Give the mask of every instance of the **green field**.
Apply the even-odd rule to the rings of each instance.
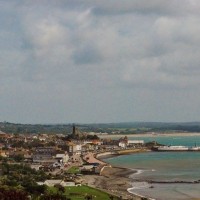
[[[87,186],[76,186],[72,187],[65,187],[65,195],[72,200],[87,200],[87,197],[90,196],[90,200],[111,200],[110,195],[104,192],[97,189],[92,188]],[[54,187],[51,187],[50,190],[51,192],[56,193],[57,191],[58,190]],[[119,198],[118,197],[114,197],[113,200],[119,200]]]
[[[80,173],[79,167],[75,166],[71,167],[68,171],[67,169],[67,173],[74,174]]]

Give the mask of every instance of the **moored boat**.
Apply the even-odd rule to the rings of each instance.
[[[157,147],[157,151],[187,151],[190,149],[188,147],[184,146],[159,146],[161,147]]]
[[[195,147],[191,147],[187,150],[192,151],[200,151],[200,147],[194,146]]]

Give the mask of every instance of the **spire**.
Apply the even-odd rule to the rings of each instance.
[[[76,128],[74,124],[73,123],[73,127],[72,134],[75,135],[76,135]]]

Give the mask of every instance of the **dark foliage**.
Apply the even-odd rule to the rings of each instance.
[[[18,190],[14,188],[4,187],[0,187],[0,199],[3,200],[29,200],[28,194],[25,192],[21,190]]]
[[[41,196],[40,199],[41,200],[51,200],[49,199],[54,200],[69,200],[71,199],[62,194],[56,193],[58,194],[46,194]]]

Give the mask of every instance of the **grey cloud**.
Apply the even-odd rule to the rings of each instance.
[[[198,1],[186,0],[171,0],[167,1],[163,0],[150,0],[152,1],[144,0],[127,0],[123,1],[119,0],[77,0],[76,1],[70,0],[59,0],[55,1],[51,0],[50,1],[44,0],[42,1],[28,1],[24,1],[23,5],[24,4],[28,6],[28,7],[33,6],[40,8],[41,5],[49,8],[52,6],[55,8],[59,8],[59,10],[73,10],[71,9],[78,10],[83,10],[89,7],[93,9],[93,13],[99,15],[116,15],[132,13],[136,13],[144,15],[154,14],[159,15],[178,15],[195,14],[199,14],[198,10],[200,5]]]
[[[199,19],[199,1],[174,1],[154,0],[98,1],[85,0],[69,1],[59,0],[41,1],[8,1],[1,1],[0,14],[1,25],[0,30],[0,93],[2,97],[0,101],[0,112],[3,113],[0,120],[7,120],[37,122],[93,121],[100,121],[104,119],[108,121],[133,121],[139,119],[151,119],[146,117],[146,109],[149,113],[149,117],[155,116],[154,120],[158,119],[169,120],[172,115],[162,116],[156,109],[160,100],[167,106],[161,111],[169,113],[168,108],[173,112],[176,106],[182,108],[189,105],[183,94],[187,93],[196,98],[190,100],[194,106],[192,110],[199,107],[200,98],[197,94],[199,89],[200,80],[199,55],[200,38]],[[176,118],[181,120],[188,117],[176,109]],[[182,102],[176,102],[176,99],[182,99]],[[198,118],[197,110],[194,119]]]
[[[163,0],[150,0],[152,1],[144,0],[130,0],[122,1],[118,0],[116,1],[112,0],[108,1],[104,0],[100,1],[93,1],[89,0],[83,1],[81,0],[75,3],[85,6],[83,5],[85,5],[93,7],[93,13],[99,15],[110,15],[131,14],[132,13],[146,15],[152,14],[155,15],[184,15],[187,13],[198,14],[198,10],[199,4],[197,1],[193,1],[183,0],[180,3],[180,0],[171,0],[167,1]]]
[[[73,59],[76,65],[77,64],[96,64],[94,63],[98,64],[102,59],[100,54],[97,49],[96,49],[92,46],[91,45],[81,48],[77,49],[74,53],[73,55]]]
[[[192,77],[193,81],[196,76],[197,81],[200,74],[200,64],[199,66],[200,60],[200,56],[199,51],[200,49],[191,49],[193,50],[189,49],[188,50],[177,52],[174,53],[174,54],[167,56],[161,60],[162,62],[162,68],[159,69],[164,72],[178,77],[181,76],[185,76]]]

